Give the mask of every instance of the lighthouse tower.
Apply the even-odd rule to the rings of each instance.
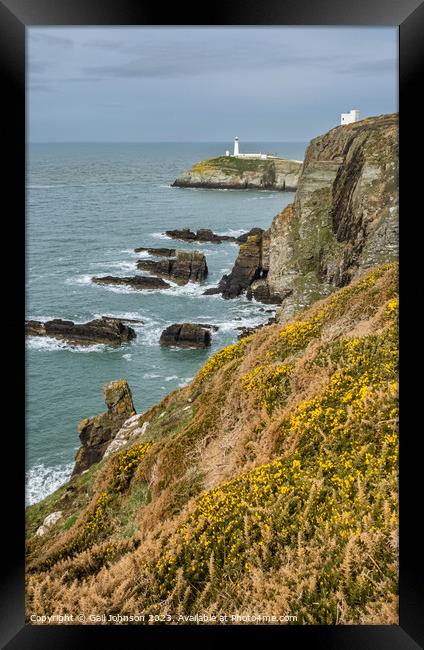
[[[239,154],[239,138],[236,136],[234,139],[234,156],[238,156]]]

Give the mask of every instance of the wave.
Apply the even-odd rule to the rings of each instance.
[[[189,377],[181,380],[181,381],[178,385],[179,388],[185,387],[186,386],[192,381],[193,377]]]
[[[26,474],[26,485],[25,489],[27,506],[33,504],[43,499],[52,493],[67,481],[68,481],[71,475],[73,467],[73,463],[62,465],[58,465],[51,467],[46,467],[42,462],[30,468]]]
[[[71,285],[91,284],[92,282],[92,276],[88,274],[82,274],[84,275],[74,276],[66,279],[64,283]]]
[[[245,233],[246,233],[246,229],[228,229],[228,230],[221,232],[219,232],[215,233],[221,236],[230,236],[237,237]]]
[[[137,266],[136,267],[136,262],[126,261],[105,262],[98,262],[90,263],[90,267],[97,268],[114,268],[119,269],[125,271],[132,271],[136,270]]]
[[[156,239],[164,239],[168,240],[173,239],[170,237],[162,232],[155,232],[150,234],[150,236]]]
[[[171,376],[165,377],[165,381],[168,382],[179,378],[178,377],[177,375],[173,375]]]
[[[104,344],[82,345],[68,343],[62,340],[49,337],[27,336],[26,339],[26,345],[27,349],[45,352],[56,352],[65,350],[71,352],[83,353],[102,352],[108,349],[108,346]]]

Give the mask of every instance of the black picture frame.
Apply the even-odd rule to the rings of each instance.
[[[408,239],[407,210],[409,224],[420,214],[420,166],[411,162],[410,155],[419,145],[420,127],[416,91],[422,86],[424,51],[424,3],[417,0],[311,0],[237,1],[215,4],[200,16],[198,8],[175,2],[165,9],[163,4],[129,0],[0,0],[0,60],[2,84],[2,156],[6,163],[3,184],[3,202],[9,206],[3,213],[3,223],[13,227],[13,232],[4,243],[9,242],[15,251],[23,250],[25,217],[25,27],[47,25],[260,25],[305,25],[398,26],[400,36],[399,85],[401,174],[400,179],[401,203],[406,222],[401,231],[401,288],[412,276],[410,261],[421,259],[417,241],[415,259],[413,248],[414,237],[410,238],[404,262],[402,251]],[[33,626],[24,624],[24,470],[25,466],[24,421],[24,353],[22,344],[22,356],[3,366],[8,378],[3,408],[7,418],[3,421],[0,478],[4,484],[1,491],[2,550],[0,563],[3,574],[0,598],[0,645],[10,650],[41,650],[97,647],[106,643],[116,644],[128,639],[142,644],[190,641],[214,648],[220,643],[271,642],[290,649],[304,645],[315,650],[415,650],[424,645],[424,628],[422,542],[416,531],[416,517],[420,517],[421,457],[414,449],[419,431],[404,424],[410,409],[420,402],[420,381],[403,392],[401,381],[401,415],[400,500],[401,511],[400,544],[400,624],[391,626],[163,626]],[[23,293],[16,297],[17,287],[14,282],[4,300],[14,306],[7,322],[7,341],[23,330],[25,308]],[[402,355],[414,354],[407,331],[401,356],[401,380],[403,364]],[[21,395],[12,409],[12,394]],[[401,336],[403,314],[401,309]]]

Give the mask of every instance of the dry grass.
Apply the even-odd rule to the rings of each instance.
[[[68,530],[46,536],[41,540],[28,539],[27,613],[105,612],[166,614],[259,612],[272,615],[297,614],[299,623],[397,623],[397,551],[396,318],[397,268],[392,264],[376,268],[355,283],[318,302],[289,323],[265,327],[236,348],[213,358],[188,387],[174,392],[142,418],[152,422],[142,441],[151,445],[134,463],[129,476],[116,482],[117,455],[102,464],[91,486],[92,497]],[[96,523],[93,534],[80,536],[88,520]],[[31,531],[38,521],[33,512]]]

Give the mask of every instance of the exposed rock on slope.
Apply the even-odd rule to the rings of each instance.
[[[172,185],[180,187],[194,187],[232,189],[265,189],[294,191],[297,186],[301,163],[297,161],[275,158],[263,159],[257,158],[251,159],[222,156],[197,163],[190,169],[177,178]]]
[[[131,416],[135,415],[135,410],[130,389],[126,380],[122,380],[107,383],[103,388],[104,398],[108,410],[104,413],[81,421],[78,426],[79,435],[81,442],[81,446],[77,453],[73,471],[73,475],[79,474],[101,460],[109,444],[114,438],[126,420]]]
[[[141,430],[126,445],[40,503],[27,509],[27,613],[78,614],[85,608],[93,615],[105,612],[192,615],[201,612],[235,615],[253,611],[272,616],[277,612],[297,614],[297,624],[397,624],[398,562],[397,529],[397,281],[396,264],[380,266],[298,315],[298,320],[265,326],[256,333],[214,354],[187,387],[175,391],[139,417],[133,426]],[[35,533],[47,516],[60,510],[63,517],[40,538]]]
[[[286,295],[280,313],[285,318],[335,289],[346,285],[372,265],[397,258],[398,252],[398,118],[396,113],[363,120],[353,124],[338,127],[311,141],[307,150],[294,203],[274,218],[270,231],[269,268],[267,283],[271,291]]]
[[[201,282],[207,277],[208,271],[205,255],[197,251],[191,252],[176,250],[176,258],[168,258],[160,261],[148,260],[140,260],[136,263],[138,269],[147,271],[152,274],[163,278],[169,278],[181,286],[190,282]]]
[[[136,333],[131,327],[124,325],[122,321],[115,318],[103,317],[86,323],[76,324],[74,322],[60,319],[56,319],[44,322],[30,320],[26,322],[25,331],[27,335],[38,336],[46,336],[74,343],[89,345],[98,343],[112,345],[117,345],[127,342],[136,338]]]

